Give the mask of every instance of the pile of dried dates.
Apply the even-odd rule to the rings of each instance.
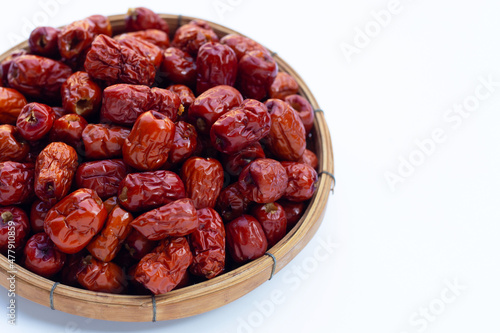
[[[298,84],[290,75],[278,71],[278,65],[268,50],[253,40],[237,35],[218,36],[206,21],[194,20],[171,32],[165,20],[151,10],[142,7],[128,10],[123,33],[114,32],[107,17],[94,15],[61,28],[37,27],[29,37],[29,50],[17,50],[0,63],[0,252],[32,272],[62,283],[101,292],[132,294],[158,294],[213,278],[260,256],[282,239],[301,217],[316,188],[318,159],[310,147],[314,113],[309,101],[298,94]]]

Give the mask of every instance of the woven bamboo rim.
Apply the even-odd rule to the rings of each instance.
[[[264,256],[210,280],[154,297],[150,296],[117,295],[95,292],[63,285],[37,275],[16,264],[16,293],[20,296],[53,309],[90,318],[116,321],[141,322],[167,320],[188,317],[212,310],[234,301],[264,283],[293,259],[306,245],[316,232],[324,217],[327,202],[334,185],[334,170],[333,153],[330,135],[324,115],[312,93],[297,73],[282,59],[277,54],[272,53],[279,66],[280,71],[288,72],[298,82],[301,95],[307,98],[316,111],[313,130],[313,139],[319,162],[319,180],[317,190],[302,218],[292,230]],[[0,255],[0,285],[8,289],[10,270],[10,264],[4,256]],[[177,27],[194,19],[193,17],[160,14],[169,24],[171,31],[175,31]],[[125,15],[109,16],[115,34],[123,32]],[[240,34],[235,31],[215,23],[208,22],[220,37],[229,34]],[[0,61],[6,58],[11,52],[28,47],[26,41],[0,55]]]

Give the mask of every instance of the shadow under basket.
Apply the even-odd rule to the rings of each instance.
[[[117,321],[141,322],[167,320],[188,317],[216,309],[237,299],[251,291],[271,278],[290,262],[306,245],[314,235],[323,220],[328,199],[335,184],[334,173],[333,153],[330,135],[324,115],[308,87],[296,72],[276,54],[272,53],[281,71],[290,74],[299,84],[299,93],[309,101],[315,110],[315,117],[313,131],[313,146],[319,160],[317,190],[299,222],[280,242],[268,250],[268,254],[212,279],[163,294],[155,296],[118,295],[95,292],[59,284],[37,275],[18,265],[15,269],[17,295],[53,309],[81,316],[98,319]],[[167,22],[173,32],[180,26],[196,18],[183,16],[160,14]],[[5,256],[0,255],[0,284],[8,289],[10,272],[10,264]],[[109,16],[115,34],[123,32],[125,15]],[[232,30],[212,22],[208,22],[220,38],[227,34],[240,34]],[[0,61],[4,59],[14,50],[28,49],[27,42],[23,42],[0,56]]]

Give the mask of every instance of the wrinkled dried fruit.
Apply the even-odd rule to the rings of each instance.
[[[31,198],[34,196],[34,189],[35,167],[33,163],[21,163],[9,161],[4,162],[0,162],[0,205],[6,206],[26,203]]]
[[[154,66],[149,60],[130,48],[121,45],[113,39],[104,35],[99,35],[94,40],[85,60],[85,69],[91,78],[104,81],[109,85],[120,83],[136,84],[149,86],[153,84],[156,71]]]
[[[10,88],[0,87],[0,123],[5,124],[9,124],[13,125],[15,124],[20,113],[23,108],[27,103],[26,99],[21,93],[14,89]]]
[[[275,202],[273,203],[259,204],[253,207],[252,211],[252,215],[258,220],[262,227],[267,239],[268,243],[268,247],[270,248],[280,241],[285,235],[287,230],[287,222],[286,215],[285,211],[281,205]]]
[[[61,89],[62,99],[62,104],[67,113],[75,113],[85,118],[87,118],[98,112],[101,105],[102,91],[98,84],[92,80],[86,72],[79,71],[74,73],[66,80]]]
[[[150,240],[160,240],[170,236],[176,237],[188,235],[198,227],[199,223],[196,209],[192,200],[187,198],[177,200],[155,209],[149,211],[139,216],[131,222],[131,226],[141,233],[144,236]]]
[[[105,88],[103,95],[103,102],[101,112],[101,118],[106,121],[110,121],[121,125],[132,126],[140,115],[147,111],[156,111],[166,116],[174,122],[178,114],[183,112],[183,108],[179,97],[174,93],[165,89],[157,88],[150,88],[146,86],[138,85],[118,84]]]
[[[101,231],[86,247],[93,257],[104,262],[108,262],[114,259],[120,249],[122,244],[125,240],[132,230],[130,223],[133,219],[132,214],[124,210],[117,205],[108,215],[106,223]]]
[[[108,214],[103,204],[102,200],[98,197],[96,192],[90,189],[79,189],[64,198],[51,208],[46,216],[44,224],[44,229],[59,250],[65,253],[70,254],[76,253],[82,250],[103,227]]]
[[[10,161],[17,162],[22,162],[27,156],[30,150],[30,146],[29,145],[20,134],[17,127],[10,125],[6,124],[4,125],[0,125],[0,162]]]
[[[92,161],[83,163],[76,169],[75,182],[78,188],[86,188],[94,190],[102,200],[117,195],[120,184],[127,175],[128,169],[126,165],[122,160],[116,159],[112,160],[108,160]]]
[[[195,209],[207,208],[205,207],[213,208],[224,183],[224,174],[222,166],[218,160],[212,158],[190,157],[183,165],[180,172],[180,178],[185,182],[186,196],[194,201]]]
[[[298,83],[295,80],[290,74],[283,72],[278,72],[277,75],[269,89],[269,97],[272,98],[280,99],[284,100],[289,95],[297,94],[299,89]]]
[[[168,238],[162,241],[160,245],[141,259],[134,271],[134,279],[143,285],[154,294],[162,294],[172,290],[182,281],[189,266],[191,265],[193,258],[188,242],[183,236],[176,238]]]
[[[266,158],[262,158],[252,162],[245,167],[239,177],[239,181],[238,181],[241,192],[250,200],[259,203],[268,203],[273,202],[281,198],[284,194],[286,190],[288,182],[288,177],[285,168],[276,160]]]
[[[261,257],[266,251],[268,247],[268,243],[264,232],[260,223],[253,217],[249,215],[242,215],[225,225],[228,249],[231,256],[236,263],[241,263]]]
[[[219,213],[225,223],[227,223],[240,216],[246,213],[249,206],[250,202],[247,198],[240,190],[238,183],[233,183],[226,187],[221,191],[216,204],[216,209]]]
[[[8,206],[4,207],[0,207],[0,254],[14,253],[24,245],[30,230],[29,220],[27,215],[21,208],[13,206]]]
[[[97,292],[101,292],[119,294],[125,291],[128,285],[125,274],[121,268],[116,264],[112,262],[107,262],[105,263],[96,259],[89,255],[83,259],[83,267],[77,274],[78,282],[85,288]]]
[[[314,121],[314,112],[313,108],[309,102],[303,97],[299,95],[291,95],[284,98],[285,102],[289,104],[298,114],[305,128],[306,134],[310,132],[313,127]]]
[[[70,189],[74,175],[78,165],[78,158],[75,150],[70,146],[61,142],[53,142],[46,146],[40,153],[37,158],[35,166],[35,193],[41,200],[50,202],[52,204],[60,200],[67,195]]]
[[[190,270],[194,275],[203,276],[208,279],[213,278],[223,272],[225,265],[225,228],[220,216],[216,211],[210,208],[204,208],[197,211],[199,222],[198,228],[189,235],[189,239],[193,253],[194,258]]]
[[[295,161],[299,160],[303,154],[306,148],[306,134],[304,126],[297,112],[289,105],[282,100],[274,99],[269,99],[265,104],[271,116],[271,130],[267,138],[268,140],[268,148],[279,160]]]
[[[64,266],[66,259],[66,254],[59,251],[46,233],[40,232],[41,233],[34,234],[27,242],[24,248],[24,256],[23,260],[24,266],[33,272],[44,277],[51,277],[60,271]]]
[[[159,207],[171,202],[185,197],[185,188],[183,183],[179,176],[173,172],[162,170],[157,171],[134,173],[128,174],[120,183],[118,191],[118,198],[121,205],[126,209],[133,212],[155,208]]]
[[[149,111],[140,115],[134,125],[129,135],[125,140],[123,147],[123,160],[129,165],[141,171],[154,170],[158,169],[165,164],[168,158],[168,153],[172,145],[175,132],[175,125],[167,116],[155,111]]]
[[[197,79],[196,91],[198,95],[213,87],[220,85],[225,85],[232,86],[235,84],[238,67],[236,55],[230,47],[216,42],[209,42],[202,45],[199,49],[196,61]]]
[[[234,154],[243,149],[249,145],[257,142],[269,134],[271,126],[271,119],[264,104],[256,100],[246,99],[242,104],[219,117],[212,126],[210,132],[210,138],[213,145],[217,150],[226,154]]]
[[[282,162],[283,167],[284,166],[288,176],[288,184],[284,196],[284,198],[290,201],[304,201],[310,199],[313,195],[316,189],[316,185],[318,180],[318,174],[310,165],[294,162]]]
[[[47,105],[34,102],[26,105],[23,108],[17,119],[16,124],[20,134],[27,140],[32,141],[36,141],[42,139],[47,134],[48,134],[52,127],[55,119],[55,114],[52,108]]]
[[[169,32],[169,27],[166,21],[161,18],[158,14],[147,8],[143,7],[139,7],[135,8],[131,8],[129,9],[125,18],[125,28],[127,32],[136,31],[150,29],[156,29],[161,30],[168,34]]]
[[[82,138],[85,148],[85,156],[90,159],[97,159],[116,158],[122,156],[122,147],[126,139],[130,133],[129,129],[123,127],[103,124],[88,124],[82,132]]]
[[[209,134],[212,124],[221,116],[233,108],[239,106],[243,101],[241,93],[233,87],[227,86],[217,86],[206,91],[202,94],[198,96],[188,110],[188,117],[194,120],[194,124],[198,131],[204,134]]]
[[[44,101],[60,101],[60,91],[62,85],[72,73],[71,68],[58,61],[34,55],[22,55],[12,59],[8,74],[8,82],[10,87],[16,89],[27,97]]]

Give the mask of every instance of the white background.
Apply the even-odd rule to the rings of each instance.
[[[273,279],[237,301],[211,312],[185,319],[159,323],[121,323],[93,320],[54,311],[18,297],[17,326],[8,326],[6,316],[0,316],[0,327],[10,332],[145,332],[332,332],[347,333],[370,332],[392,333],[437,332],[500,332],[500,282],[500,194],[500,114],[500,3],[495,0],[458,1],[400,0],[398,7],[385,0],[285,1],[255,0],[145,1],[60,0],[61,5],[48,7],[42,5],[56,0],[26,1],[3,1],[4,10],[0,11],[0,48],[2,52],[11,47],[15,36],[26,37],[26,22],[40,20],[44,24],[59,26],[95,13],[106,14],[124,13],[130,7],[142,5],[160,12],[195,16],[223,24],[251,37],[274,50],[298,71],[312,90],[326,115],[333,140],[337,186],[319,231],[305,249]],[[454,113],[453,106],[465,104],[467,110],[462,117]],[[6,315],[7,291],[0,291],[0,303]],[[386,178],[387,174],[400,177],[392,189]],[[342,51],[348,43],[357,52],[348,57]],[[440,134],[437,143],[429,144],[435,131]],[[369,29],[369,37],[363,37],[359,31]],[[279,294],[280,298],[272,302],[271,294]],[[418,166],[402,166],[410,160]],[[334,242],[334,248],[324,247],[327,242]],[[384,26],[375,20],[377,13]],[[492,81],[487,87],[481,80]],[[50,23],[42,20],[50,15]],[[426,143],[423,149],[416,142]]]

